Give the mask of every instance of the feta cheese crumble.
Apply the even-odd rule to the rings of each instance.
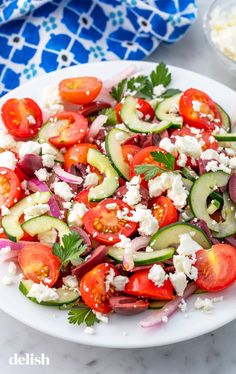
[[[8,274],[13,275],[15,275],[17,270],[16,264],[12,261],[10,261],[8,268]]]
[[[148,279],[152,281],[157,287],[162,287],[166,279],[168,279],[168,275],[167,275],[162,267],[163,266],[157,265],[159,264],[154,264],[150,270],[149,271],[148,275]]]
[[[126,182],[127,191],[125,195],[124,196],[123,201],[125,202],[129,205],[133,206],[137,204],[141,201],[140,186],[140,182],[141,180],[139,176],[135,176],[129,181],[131,182]]]
[[[23,159],[27,154],[31,154],[38,155],[40,154],[41,148],[40,144],[38,142],[30,141],[29,141],[22,144],[19,149],[19,155],[20,159]]]
[[[171,282],[178,296],[183,296],[185,288],[187,287],[187,283],[188,283],[186,275],[182,272],[177,272],[179,273],[173,273],[175,274],[170,273],[169,276]]]
[[[2,130],[0,130],[0,149],[10,149],[15,148],[16,144],[16,143],[13,137],[9,134]]]
[[[16,166],[17,160],[14,153],[13,153],[9,151],[5,151],[0,153],[0,167],[5,167],[9,169],[14,170]]]
[[[49,288],[49,287],[42,284],[42,283],[39,284],[35,283],[34,282],[30,290],[27,295],[27,297],[31,297],[34,298],[40,303],[43,301],[57,300],[59,297],[55,288]]]
[[[203,247],[200,245],[195,241],[194,241],[189,233],[187,233],[179,235],[180,242],[178,247],[177,250],[176,250],[179,255],[188,256],[194,257],[196,252]]]
[[[35,171],[35,174],[37,178],[41,181],[48,181],[51,175],[50,172],[49,174],[45,168],[41,168],[41,169]]]
[[[38,216],[40,216],[46,213],[50,210],[50,208],[48,204],[36,204],[36,205],[28,207],[24,210],[24,215],[25,221],[29,220]]]
[[[63,277],[63,282],[65,286],[71,289],[77,289],[79,285],[78,280],[76,277],[77,276],[69,275],[65,277]]]
[[[83,217],[88,210],[88,209],[84,203],[75,203],[72,208],[68,216],[68,222],[72,227],[73,225],[81,227],[83,224]]]
[[[58,87],[54,86],[48,86],[44,89],[43,94],[43,109],[45,113],[49,116],[51,116],[58,113],[63,111],[64,109],[64,107],[62,99],[60,96]]]
[[[85,180],[83,185],[84,187],[95,186],[97,185],[99,181],[99,177],[98,176],[96,173],[91,173],[87,175],[86,174]]]
[[[132,212],[132,216],[126,218],[130,221],[131,221],[139,223],[139,226],[138,231],[140,235],[145,236],[153,235],[158,229],[159,227],[157,219],[152,215],[152,211],[149,209],[144,205],[138,204],[140,205],[135,206],[135,210],[133,211]]]
[[[70,201],[72,199],[73,195],[73,194],[69,185],[65,182],[55,182],[54,185],[54,191],[56,195],[57,195],[66,201]]]
[[[12,277],[6,275],[2,278],[1,282],[3,285],[8,286],[13,284],[13,280]]]

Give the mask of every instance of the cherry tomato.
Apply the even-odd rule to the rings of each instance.
[[[217,126],[222,126],[222,120],[220,112],[213,100],[205,93],[201,91],[196,89],[191,88],[182,93],[180,98],[179,105],[179,112],[180,114],[188,125],[201,129],[205,129],[207,131],[211,131]],[[194,109],[195,105],[199,106],[199,110]]]
[[[92,208],[96,206],[97,206],[98,203],[94,202],[90,202],[88,201],[88,197],[89,189],[85,189],[81,191],[75,196],[74,200],[75,202],[84,203],[87,208]]]
[[[4,124],[10,134],[16,138],[23,139],[28,139],[34,137],[38,132],[43,123],[43,119],[42,112],[40,108],[34,100],[28,98],[20,99],[13,99],[8,100],[3,104],[1,113]]]
[[[201,288],[205,290],[210,292],[219,291],[224,289],[233,284],[236,279],[236,249],[230,245],[224,244],[217,244],[212,246],[210,250],[200,249],[196,254],[196,261],[194,265],[198,270],[198,277],[196,281],[197,285]]]
[[[60,148],[64,147],[68,148],[74,145],[74,144],[82,142],[85,137],[87,132],[88,122],[86,118],[80,114],[73,112],[63,112],[55,115],[47,120],[50,121],[55,122],[55,126],[57,126],[57,121],[65,121],[65,125],[61,126],[58,126],[58,134],[48,139],[50,143],[52,143],[55,147]]]
[[[90,103],[97,97],[100,92],[102,88],[102,81],[94,77],[86,76],[84,77],[70,78],[62,80],[59,85],[60,96],[65,100],[71,103],[83,105]]]
[[[161,228],[170,224],[174,223],[178,221],[178,212],[172,202],[169,198],[164,196],[160,196],[160,197],[155,198],[151,201],[152,209],[152,213],[154,217],[158,220],[159,226]]]
[[[52,253],[52,248],[46,245],[44,245],[37,243],[25,245],[21,250],[18,258],[19,264],[26,279],[29,279],[36,283],[43,283],[49,287],[52,287],[58,279],[60,267],[60,262],[57,256]]]
[[[87,158],[88,150],[91,148],[97,149],[97,146],[93,144],[88,143],[85,143],[81,144],[77,144],[72,147],[69,149],[67,151],[64,156],[64,164],[65,170],[69,170],[71,166],[81,163],[83,164],[87,164]]]
[[[159,287],[155,285],[153,281],[148,279],[149,269],[141,270],[136,272],[130,277],[129,281],[126,285],[124,291],[127,294],[150,298],[153,299],[170,300],[174,299],[174,290],[172,285],[169,279],[164,282],[163,286]]]
[[[0,206],[4,205],[5,206],[9,208],[10,207],[16,203],[19,199],[21,195],[21,192],[20,181],[18,177],[15,172],[9,169],[4,167],[0,167]]]
[[[127,237],[131,236],[137,229],[137,223],[135,222],[126,221],[125,219],[120,219],[116,216],[118,211],[122,211],[126,208],[128,211],[126,216],[131,216],[132,208],[121,200],[119,199],[108,198],[108,199],[102,201],[95,207],[91,209],[84,215],[83,220],[86,231],[94,238],[100,243],[108,245],[112,245],[120,241],[120,234],[124,235]],[[107,204],[116,204],[115,208],[111,209],[107,208]]]
[[[166,153],[166,151],[156,146],[150,146],[143,149],[142,149],[135,155],[130,163],[130,174],[131,178],[136,175],[135,171],[135,167],[138,165],[145,164],[151,164],[156,165],[163,168],[163,165],[160,163],[154,160],[152,156],[151,157],[151,152],[156,152],[160,151],[164,153]],[[144,187],[147,187],[147,183],[144,179],[144,177],[145,176],[141,175],[142,181],[141,185]]]
[[[115,293],[114,287],[108,284],[106,287],[106,278],[110,271],[114,271],[115,276],[119,275],[118,270],[114,266],[109,263],[103,263],[98,265],[93,269],[83,276],[80,283],[80,290],[81,296],[85,304],[95,311],[105,314],[109,313],[112,310],[109,304],[109,300],[111,296]]]
[[[195,137],[198,141],[203,140],[205,144],[202,146],[202,150],[210,149],[217,150],[218,148],[218,144],[217,140],[206,131],[202,130],[201,131],[199,134],[194,134],[189,126],[184,126],[180,129],[177,129],[173,131],[171,135],[171,139],[174,141],[176,136],[181,136],[179,137],[188,136]]]
[[[96,113],[102,109],[109,108],[112,106],[108,103],[106,102],[96,101],[88,104],[84,105],[80,107],[78,112],[86,117],[92,115],[96,114]]]
[[[146,101],[140,98],[136,98],[137,104],[137,109],[142,115],[141,119],[145,120],[146,121],[152,121],[155,115],[155,112],[151,105]],[[122,108],[122,104],[121,102],[117,104],[115,108],[116,112],[117,119],[120,124],[122,121],[120,114],[121,106]]]
[[[140,150],[141,149],[137,146],[133,145],[122,145],[122,154],[125,162],[130,163],[134,155],[136,155]]]

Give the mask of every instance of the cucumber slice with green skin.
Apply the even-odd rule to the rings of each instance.
[[[211,194],[215,187],[223,187],[227,185],[230,175],[225,173],[221,171],[213,172],[206,173],[201,176],[194,182],[192,187],[190,193],[189,199],[191,208],[195,217],[202,219],[206,222],[208,227],[212,230],[218,232],[220,228],[220,224],[212,219],[207,211],[207,199]]]
[[[118,174],[111,164],[108,158],[96,149],[90,148],[88,152],[87,159],[88,164],[97,168],[101,174],[104,174],[104,178],[103,182],[99,185],[95,187],[90,188],[88,196],[89,201],[100,201],[108,197],[112,196],[115,191],[119,185],[119,176]]]
[[[168,247],[179,245],[180,241],[179,236],[183,234],[195,233],[193,237],[193,240],[200,244],[204,248],[210,248],[211,244],[207,236],[204,231],[188,223],[182,223],[178,222],[180,223],[175,223],[159,229],[157,233],[153,235],[150,241],[149,245],[155,250],[161,250]]]
[[[156,116],[159,120],[163,121],[163,120],[167,121],[172,122],[172,123],[171,127],[176,126],[180,126],[180,128],[182,127],[183,123],[183,118],[179,115],[175,113],[171,112],[171,111],[175,106],[178,107],[179,105],[179,101],[182,94],[183,93],[179,93],[163,100],[163,101],[159,103],[155,111]]]
[[[217,106],[222,118],[222,128],[224,129],[228,132],[232,131],[231,130],[232,125],[231,120],[229,116],[225,110],[218,104],[216,103]]]
[[[44,216],[39,216],[31,219],[23,223],[22,226],[23,230],[29,234],[29,235],[33,236],[49,231],[53,228],[57,230],[60,238],[60,242],[62,242],[62,239],[64,235],[66,235],[70,234],[70,230],[66,223],[65,223],[59,219],[51,216],[43,215]]]
[[[152,309],[161,309],[166,305],[168,301],[164,300],[157,300],[159,301],[154,301],[150,302],[149,307],[147,308]]]
[[[193,182],[198,178],[198,176],[195,172],[195,171],[188,167],[183,167],[182,169],[182,173],[184,177]]]
[[[169,121],[164,120],[159,123],[156,123],[146,122],[140,119],[139,119],[138,115],[137,102],[133,97],[128,96],[125,99],[121,109],[120,114],[122,120],[125,125],[130,131],[140,133],[157,133],[161,132],[170,127],[172,123]]]
[[[2,220],[2,226],[5,232],[9,239],[15,242],[20,240],[24,236],[24,232],[19,221],[21,216],[23,215],[26,208],[39,204],[47,204],[51,196],[51,192],[37,192],[26,197],[14,205],[10,210],[10,214],[3,217]]]
[[[219,201],[214,199],[212,200],[211,201],[207,209],[208,214],[211,215],[217,211],[220,207],[221,205]]]
[[[130,171],[129,164],[125,162],[123,157],[121,145],[124,141],[130,137],[129,133],[119,129],[115,128],[113,128],[108,134],[106,137],[105,142],[106,151],[108,156],[117,172],[126,180],[130,180]]]
[[[223,195],[224,203],[222,210],[222,215],[225,220],[221,223],[219,223],[219,231],[216,233],[214,233],[214,237],[219,238],[223,238],[234,235],[236,232],[236,221],[235,217],[236,211],[236,204],[233,203],[228,194],[225,191]]]
[[[187,206],[184,210],[184,211],[180,213],[180,221],[183,222],[187,222],[193,219],[194,217],[194,216],[189,206]]]
[[[50,300],[46,301],[38,302],[36,298],[30,297],[27,296],[30,291],[30,290],[34,283],[30,280],[22,280],[19,285],[19,289],[22,293],[25,296],[30,300],[38,304],[48,306],[59,306],[72,303],[79,299],[79,295],[78,291],[65,288],[58,288],[56,291],[58,295],[58,299],[54,300]]]
[[[151,252],[144,252],[138,251],[133,254],[133,258],[135,266],[136,265],[141,265],[154,264],[154,263],[172,258],[175,252],[175,248],[172,247],[168,248],[165,247],[164,249]],[[108,254],[111,258],[120,263],[123,261],[124,253],[125,250],[122,248],[111,247],[109,248],[108,249]]]
[[[228,133],[224,134],[214,135],[215,139],[219,141],[228,142],[235,142],[236,140],[236,134]]]
[[[45,123],[41,128],[38,134],[38,139],[39,143],[49,142],[48,141],[49,138],[57,136],[61,130],[67,126],[68,126],[69,122],[68,120],[58,120],[56,121],[50,121]]]

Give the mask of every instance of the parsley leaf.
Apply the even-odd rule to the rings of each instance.
[[[106,123],[103,125],[108,126],[114,126],[119,123],[118,122],[115,110],[112,108],[103,108],[105,109],[101,109],[98,113],[99,115],[102,114],[107,116],[108,117]],[[94,120],[96,117],[95,115]]]
[[[78,309],[73,309],[69,311],[68,316],[68,320],[70,324],[76,324],[80,325],[84,323],[88,326],[90,326],[94,325],[95,322],[99,323],[99,321],[97,318],[95,313],[89,308],[85,306],[86,307],[81,307]]]
[[[168,86],[171,81],[171,74],[168,69],[166,65],[162,62],[161,62],[154,71],[151,72],[150,77],[153,87],[157,86],[161,84],[165,87]]]
[[[161,96],[163,98],[168,98],[173,96],[177,94],[182,92],[182,91],[178,89],[170,88],[171,89],[167,89]]]
[[[168,170],[172,171],[174,170],[175,162],[175,157],[171,154],[167,152],[168,153],[163,153],[160,151],[156,152],[151,152],[151,155],[155,161],[159,162],[163,164],[165,168],[165,170]]]
[[[62,238],[62,245],[55,243],[53,246],[53,254],[57,256],[61,261],[61,267],[63,266],[67,266],[69,262],[73,261],[77,263],[83,262],[80,256],[87,248],[87,244],[83,244],[83,240],[78,232],[74,231],[71,231],[68,235],[64,235]]]
[[[110,95],[117,101],[119,102],[122,98],[124,91],[126,87],[127,81],[128,80],[124,79],[116,86],[118,87],[112,87],[111,92],[110,90]]]
[[[162,172],[162,171],[158,166],[150,164],[144,164],[140,165],[137,165],[135,168],[135,172],[137,175],[144,174],[144,177],[146,181],[155,177],[158,173]]]
[[[144,76],[143,75],[139,76],[130,78],[127,82],[127,88],[132,92],[136,92],[136,97],[147,97],[152,98],[153,94],[153,88],[151,83],[147,76]]]

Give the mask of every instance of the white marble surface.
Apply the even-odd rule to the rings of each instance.
[[[70,343],[44,335],[14,320],[0,311],[0,373],[4,374],[41,372],[51,374],[55,373],[108,374],[120,374],[128,372],[138,374],[170,373],[175,374],[236,374],[235,344],[236,332],[236,321],[212,333],[190,341],[165,347],[133,350],[119,350],[88,347]],[[148,59],[152,61],[161,60],[174,65],[183,67],[204,74],[220,81],[236,89],[236,77],[230,74],[211,51],[206,42],[202,28],[202,15],[211,1],[199,0],[200,10],[199,19],[184,38],[178,43],[174,45],[163,45]],[[25,366],[9,366],[8,359],[14,353],[23,354],[27,352],[37,355],[44,352],[50,357],[50,366],[29,367]]]

